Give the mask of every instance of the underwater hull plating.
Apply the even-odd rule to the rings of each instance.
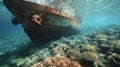
[[[48,40],[53,38],[57,38],[64,35],[70,35],[76,32],[75,27],[77,27],[78,23],[73,17],[69,15],[55,9],[47,7],[42,5],[29,2],[28,2],[21,0],[5,0],[3,1],[5,5],[8,9],[15,17],[14,19],[13,17],[14,22],[12,23],[18,23],[18,20],[22,25],[23,27],[25,32],[26,32],[31,39],[33,41],[37,41]],[[15,21],[16,19],[17,21]]]

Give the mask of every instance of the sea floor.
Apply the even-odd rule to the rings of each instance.
[[[120,67],[120,25],[110,24],[112,25],[110,25],[103,27],[102,27],[82,28],[78,34],[72,36],[66,37],[62,37],[59,39],[44,43],[30,43],[32,42],[26,43],[28,45],[22,46],[21,46],[17,49],[12,50],[5,53],[0,52],[0,67]],[[11,46],[12,49],[15,47]],[[23,44],[25,43],[21,43],[19,44]],[[23,39],[22,39],[20,40],[25,40]],[[7,43],[9,43],[8,41]],[[6,46],[5,48],[7,48]]]

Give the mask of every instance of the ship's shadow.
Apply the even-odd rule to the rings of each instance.
[[[62,37],[66,37],[77,34],[79,31],[79,30],[71,28],[65,28],[67,29],[63,28],[64,29],[60,28],[58,28],[54,30],[31,30],[33,31],[29,30],[25,30],[25,31],[28,36],[29,38],[30,36],[31,41],[34,42],[48,42],[52,40],[56,40]]]

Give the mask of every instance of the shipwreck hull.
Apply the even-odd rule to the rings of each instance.
[[[16,24],[17,24],[19,20],[19,23],[23,25],[24,30],[28,35],[31,39],[33,41],[46,41],[60,37],[66,35],[64,36],[68,35],[67,36],[72,34],[76,32],[78,30],[74,29],[78,26],[78,22],[71,16],[65,13],[52,8],[49,8],[49,7],[34,3],[28,2],[21,0],[4,0],[4,3],[8,9],[15,17],[14,19],[13,17],[13,23]],[[36,15],[38,16],[36,20],[35,21],[33,17],[35,14],[36,17]],[[16,20],[18,21],[15,21]]]

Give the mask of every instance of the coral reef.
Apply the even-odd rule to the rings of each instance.
[[[83,45],[80,50],[82,52],[86,52],[84,51],[88,52],[92,52],[95,53],[96,51],[95,47],[94,47],[90,45]]]
[[[87,61],[94,61],[98,60],[98,56],[94,53],[88,52],[83,52],[82,54],[82,58],[86,60]]]
[[[120,53],[120,40],[109,40],[108,43],[112,48],[113,51],[117,53]]]
[[[42,53],[46,51],[43,51],[38,50],[38,51],[28,57],[22,58],[12,59],[11,61],[12,65],[10,66],[23,67],[28,67],[33,64],[39,61],[44,59],[45,58],[50,56],[49,53],[47,55],[47,51],[45,55],[45,53]]]
[[[108,60],[119,66],[120,66],[120,55],[116,53],[111,53],[111,51],[109,56],[107,56],[107,58]]]
[[[67,45],[62,43],[59,43],[59,45],[55,47],[53,47],[51,51],[53,56],[58,57],[62,56],[66,56],[66,51],[67,51],[72,48]]]
[[[72,49],[68,51],[67,51],[66,55],[68,59],[69,57],[71,60],[78,61],[81,59],[81,53],[78,51]]]
[[[27,61],[27,59],[20,58],[12,60],[11,64],[12,62],[12,64],[16,64],[17,67],[18,65],[18,67],[25,64]]]
[[[54,57],[67,57],[71,59],[71,60],[75,60],[78,61],[80,57],[80,52],[76,50],[73,50],[72,47],[71,47],[64,43],[58,43],[58,45],[53,47],[52,47],[51,51],[51,55]]]
[[[34,64],[30,67],[81,67],[81,66],[78,62],[72,61],[70,59],[62,57],[53,57],[51,58],[47,58],[40,62]]]
[[[96,32],[85,35],[84,36],[76,35],[69,37],[63,37],[60,39],[55,41],[51,41],[48,45],[46,50],[46,48],[41,49],[43,50],[38,49],[36,52],[29,56],[25,57],[13,58],[15,59],[10,60],[12,66],[11,67],[44,67],[51,67],[49,66],[58,67],[119,67],[120,65],[120,26],[115,25],[112,25],[112,26],[104,28]],[[60,66],[61,65],[63,66]]]

